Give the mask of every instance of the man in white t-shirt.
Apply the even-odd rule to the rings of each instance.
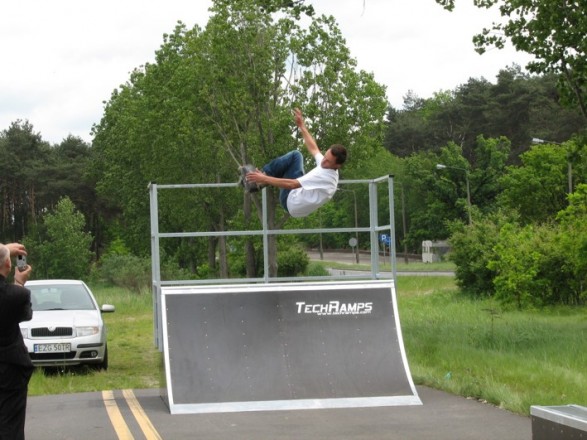
[[[304,217],[313,212],[333,197],[338,185],[338,171],[346,160],[347,152],[344,146],[337,144],[331,146],[324,155],[320,151],[315,140],[305,125],[301,110],[296,108],[294,111],[295,121],[301,133],[308,151],[314,158],[317,166],[305,175],[304,171],[302,154],[297,149],[275,159],[259,170],[248,172],[245,177],[246,188],[251,185],[270,185],[280,188],[280,202],[284,209],[293,217]]]

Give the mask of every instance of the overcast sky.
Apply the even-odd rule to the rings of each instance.
[[[155,51],[161,46],[163,33],[171,33],[179,19],[189,27],[198,24],[204,27],[207,22],[211,0],[20,0],[0,2],[0,130],[4,130],[17,120],[28,120],[47,142],[59,143],[71,133],[91,143],[91,127],[101,119],[105,101],[109,100],[112,91],[128,80],[130,71],[153,60]],[[441,90],[451,90],[471,78],[484,78],[494,83],[498,71],[515,63],[524,66],[530,58],[511,49],[491,51],[481,56],[473,51],[472,36],[500,17],[474,7],[471,0],[459,0],[455,12],[448,13],[432,0],[311,0],[317,12],[334,16],[360,69],[373,72],[377,81],[387,86],[387,96],[393,107],[400,108],[409,89],[424,99]]]

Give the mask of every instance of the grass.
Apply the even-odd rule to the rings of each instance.
[[[463,297],[454,289],[437,288],[431,293],[402,290],[399,278],[399,308],[407,355],[415,382],[460,395],[479,399],[520,414],[529,414],[530,405],[559,405],[573,403],[587,406],[587,369],[587,309],[561,307],[537,311],[502,311],[492,300],[474,301]]]
[[[587,349],[587,309],[559,307],[540,311],[503,311],[491,300],[473,301],[459,295],[451,276],[400,276],[397,281],[398,302],[404,340],[411,372],[415,382],[460,395],[486,401],[519,414],[529,414],[530,405],[587,404]],[[99,303],[110,303],[116,305],[116,313],[103,315],[109,328],[109,344],[110,366],[108,371],[100,372],[85,368],[75,368],[49,374],[40,369],[35,371],[29,387],[29,395],[67,393],[115,389],[159,387],[160,355],[154,346],[150,295],[138,296],[120,289],[93,286]]]
[[[423,272],[454,271],[456,266],[451,262],[438,262],[432,263],[414,262],[408,263],[398,260],[396,268],[397,271]],[[371,267],[370,263],[366,263],[367,257],[362,256],[362,261],[366,262],[360,264],[339,262],[313,260],[312,263],[320,265],[327,268],[353,270],[371,271]],[[379,265],[379,270],[383,272],[391,272],[391,266],[389,262],[385,262],[382,258]]]

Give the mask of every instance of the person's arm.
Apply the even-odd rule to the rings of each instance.
[[[25,283],[27,282],[32,270],[31,266],[27,265],[26,269],[22,271],[18,270],[20,269],[15,269],[14,274],[14,283],[18,285],[24,287]]]
[[[320,152],[320,150],[315,140],[308,130],[305,124],[301,110],[299,108],[295,108],[294,111],[295,120],[296,124],[300,130],[305,144],[308,151],[313,157]]]
[[[19,243],[9,243],[5,245],[9,250],[11,256],[14,257],[18,255],[27,255],[26,249],[25,249],[24,245],[23,245]]]
[[[246,174],[246,179],[249,182],[255,182],[259,184],[265,185],[269,185],[280,188],[289,190],[294,189],[302,187],[301,186],[300,182],[296,179],[278,178],[267,175],[258,170]]]
[[[31,294],[29,290],[24,287],[25,283],[27,282],[32,270],[31,266],[28,265],[25,270],[21,271],[15,268],[14,279],[14,284],[20,287],[23,293],[23,300],[21,312],[18,318],[19,322],[28,321],[32,320],[33,314],[31,299]]]
[[[23,306],[21,311],[21,315],[19,317],[19,322],[29,321],[33,318],[33,313],[31,299],[30,295],[31,295],[30,291],[28,289],[24,289],[25,294],[24,292],[25,297],[23,302]]]

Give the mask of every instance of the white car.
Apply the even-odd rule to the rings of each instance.
[[[20,324],[22,334],[34,366],[70,366],[84,364],[90,364],[96,368],[107,370],[108,364],[107,331],[100,313],[107,312],[114,312],[115,306],[106,304],[99,308],[91,291],[83,281],[75,280],[35,280],[27,282],[25,287],[31,291],[31,300],[33,312],[32,320]]]

